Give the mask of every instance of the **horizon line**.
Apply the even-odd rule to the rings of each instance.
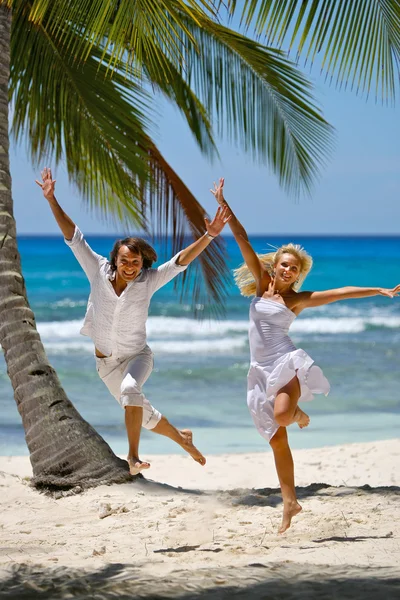
[[[251,233],[247,232],[249,236],[256,237],[275,237],[277,238],[289,236],[308,237],[385,237],[400,238],[400,233],[371,233],[367,232],[341,233],[337,232],[325,233],[300,233],[296,232],[272,233]],[[88,232],[84,232],[84,236],[93,236],[116,239],[127,236],[126,232],[116,233]],[[26,233],[17,233],[17,239],[20,237],[40,237],[63,238],[61,233],[37,233],[30,232]],[[131,237],[152,237],[152,236],[143,232],[134,232]],[[233,233],[229,233],[221,236],[224,238],[234,238]],[[192,238],[191,234],[187,233],[184,237]],[[172,234],[167,234],[167,238],[173,238]],[[155,238],[165,237],[160,235],[156,235]]]

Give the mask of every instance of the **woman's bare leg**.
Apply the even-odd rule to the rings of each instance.
[[[167,437],[179,444],[194,460],[203,466],[207,463],[205,458],[194,445],[192,439],[192,433],[189,429],[177,430],[163,415],[161,419],[151,431]]]
[[[294,479],[294,464],[290,448],[288,442],[286,427],[280,427],[270,441],[271,446],[274,454],[274,458],[281,489],[283,502],[283,514],[281,526],[278,533],[284,533],[290,526],[292,518],[303,509],[297,501]]]
[[[278,533],[282,533],[290,527],[292,517],[299,513],[302,509],[297,500],[295,489],[294,474],[294,466],[291,451],[288,442],[286,427],[292,423],[297,422],[300,428],[306,427],[310,421],[309,417],[298,406],[298,402],[300,395],[300,385],[297,377],[294,377],[290,382],[279,391],[276,397],[274,407],[274,416],[276,421],[280,427],[270,442],[274,455],[275,463],[282,493],[283,505],[284,505],[283,512],[282,523]]]
[[[298,407],[298,402],[300,395],[300,385],[297,377],[294,377],[288,384],[279,390],[275,400],[274,409],[274,416],[277,423],[282,427],[286,427],[295,422],[299,425],[300,429],[309,425],[310,420],[309,416]]]

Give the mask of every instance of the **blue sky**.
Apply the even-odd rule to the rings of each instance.
[[[225,142],[219,144],[221,160],[211,164],[201,155],[181,117],[173,107],[162,101],[155,139],[164,155],[210,214],[215,210],[215,202],[209,191],[213,181],[221,176],[225,177],[226,196],[250,234],[399,234],[400,210],[400,116],[398,107],[387,107],[356,95],[349,91],[339,91],[325,84],[315,68],[309,75],[316,87],[315,95],[322,107],[325,118],[336,128],[336,146],[333,156],[314,187],[312,196],[298,199],[289,196],[280,189],[277,180],[270,172],[268,166],[255,165],[245,154]],[[59,232],[47,205],[34,181],[40,172],[33,170],[23,144],[17,148],[12,145],[11,158],[15,212],[19,234],[52,234]],[[64,166],[60,164],[54,171],[57,181],[57,197],[62,206],[85,233],[126,233],[122,230],[111,226],[94,213],[90,213],[82,200],[68,183]]]

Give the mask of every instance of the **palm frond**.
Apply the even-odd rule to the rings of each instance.
[[[185,231],[195,239],[204,232],[204,210],[157,150],[147,131],[152,123],[145,115],[151,113],[151,98],[136,82],[124,78],[118,70],[111,80],[107,75],[107,67],[100,62],[101,52],[93,49],[84,66],[70,58],[64,47],[51,38],[45,27],[32,27],[22,6],[20,11],[13,11],[10,93],[14,108],[13,134],[17,141],[28,131],[31,155],[35,162],[48,158],[58,161],[65,158],[69,177],[92,208],[99,209],[105,218],[124,223],[125,227],[135,226],[150,231],[152,221],[156,224],[158,233],[166,237],[172,230],[174,250],[179,249]],[[204,253],[195,269],[195,290],[192,303],[211,305],[213,312],[223,311],[222,300],[226,283],[226,266],[218,243]],[[152,220],[152,210],[165,217]],[[199,276],[201,270],[204,274],[206,287]],[[185,280],[179,279],[185,292]]]
[[[155,85],[175,101],[184,113],[202,151],[212,155],[215,149],[207,114],[211,115],[211,121],[218,123],[220,133],[239,145],[254,158],[264,163],[268,160],[286,190],[297,192],[302,188],[309,189],[330,148],[331,130],[313,102],[310,83],[278,51],[265,48],[258,43],[217,24],[198,9],[182,10],[179,0],[171,0],[162,4],[164,11],[158,9],[155,13],[169,29],[171,35],[168,43],[153,25],[152,30],[140,27],[139,18],[152,18],[141,13],[142,1],[127,4],[121,0],[118,10],[123,6],[129,12],[133,5],[137,8],[134,22],[126,12],[126,27],[148,41],[135,56],[135,66]],[[102,32],[107,34],[106,49],[114,38],[112,19],[108,17],[109,27]],[[33,0],[33,6],[47,7],[47,15],[52,15],[56,2],[52,8],[43,0]],[[82,15],[90,22],[89,6],[82,2]],[[131,52],[129,33],[125,38],[127,63]],[[172,39],[180,59],[171,56],[169,43]],[[60,34],[61,26],[58,22],[56,40],[71,36]],[[157,37],[157,53],[153,53],[152,42]],[[110,64],[108,57],[101,56],[102,64]],[[113,58],[115,69],[120,54]],[[175,29],[178,19],[181,26],[179,32]],[[70,49],[59,43],[64,52]],[[47,26],[47,32],[52,32],[52,26]],[[91,42],[86,41],[87,46],[92,49]],[[99,10],[99,0],[94,3]]]
[[[189,19],[196,20],[198,14],[214,14],[213,2],[205,0],[190,0],[186,2],[182,0],[163,0],[159,2],[152,0],[74,0],[32,0],[29,17],[32,23],[37,25],[45,23],[49,33],[56,42],[65,45],[73,55],[87,58],[92,47],[103,47],[103,60],[107,59],[113,69],[122,62],[128,70],[130,65],[143,64],[143,55],[156,66],[162,49],[172,62],[179,63],[182,59],[180,45],[176,40],[185,36],[190,38],[190,33],[181,22],[180,15],[182,11]],[[75,27],[65,28],[65,23],[72,23]],[[23,0],[13,0],[14,5]],[[163,76],[169,77],[168,71]]]
[[[257,35],[266,35],[269,44],[286,45],[313,63],[319,55],[323,70],[327,75],[336,76],[336,83],[340,85],[346,83],[359,92],[368,94],[373,91],[376,98],[381,97],[384,101],[394,99],[399,82],[400,48],[400,0],[308,0],[248,0],[242,5],[234,0],[228,0],[228,8],[232,14],[240,11],[243,24],[248,28],[253,25]]]
[[[134,172],[139,181],[146,181],[149,175],[146,163],[146,149],[147,133],[150,98],[141,88],[133,83],[126,87],[123,77],[117,74],[112,81],[106,75],[106,67],[98,63],[95,51],[83,66],[71,60],[63,46],[58,45],[44,28],[29,25],[26,11],[13,12],[11,52],[10,92],[14,107],[13,134],[18,142],[25,130],[29,132],[30,147],[33,161],[37,163],[52,155],[58,161],[65,155],[68,175],[83,196],[104,215],[114,215],[116,220],[123,221],[127,218],[140,226],[144,218],[138,211],[138,200],[140,196],[140,187],[130,173]]]
[[[226,136],[256,160],[269,163],[285,189],[296,194],[302,189],[309,191],[321,165],[325,162],[332,149],[332,128],[323,117],[313,98],[311,84],[281,51],[266,47],[209,19],[201,19],[201,27],[196,27],[187,20],[186,23],[196,41],[195,46],[186,45],[185,74],[189,84],[205,106],[207,111],[218,124],[220,134]],[[203,49],[200,57],[195,49],[197,45]]]
[[[218,153],[213,136],[212,128],[209,117],[205,108],[183,77],[182,73],[169,61],[166,56],[161,55],[160,59],[160,63],[156,68],[149,62],[145,60],[143,66],[144,73],[153,90],[161,93],[170,100],[173,105],[182,113],[201,151],[211,159]],[[163,72],[168,69],[172,76],[168,79],[163,78]],[[162,63],[166,65],[165,70],[162,66]]]
[[[153,171],[154,188],[149,188],[146,197],[146,210],[151,220],[151,229],[157,238],[167,228],[172,234],[173,254],[177,253],[187,242],[188,233],[194,240],[204,234],[205,230],[204,218],[208,215],[193,195],[154,145],[149,150],[150,159]],[[195,314],[202,316],[209,314],[220,315],[224,314],[223,306],[229,279],[229,271],[226,264],[223,240],[219,237],[212,242],[202,253],[191,266],[190,276],[185,271],[181,289],[181,297],[186,299],[190,291],[192,304]],[[201,285],[204,279],[206,288]],[[179,283],[176,279],[175,285]]]

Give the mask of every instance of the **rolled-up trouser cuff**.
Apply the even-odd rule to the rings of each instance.
[[[152,406],[150,405],[151,409],[152,409],[151,413],[144,410],[143,412],[143,416],[142,425],[143,427],[150,430],[155,428],[160,421],[162,417],[162,414],[156,409]]]
[[[125,406],[130,406],[143,407],[145,397],[143,393],[125,393],[120,395],[120,403],[123,408],[127,407]]]

